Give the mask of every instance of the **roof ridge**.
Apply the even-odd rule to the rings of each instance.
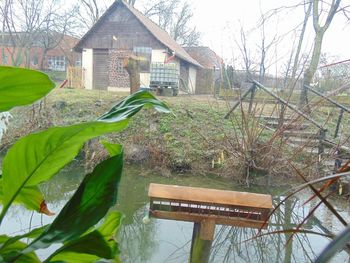
[[[171,37],[167,31],[162,28],[152,20],[146,16],[140,11],[127,3],[126,1],[122,0],[117,0],[119,1],[131,11],[135,16],[145,27],[156,39],[169,48],[172,49],[169,45],[170,43],[165,43],[168,41],[164,41],[146,24],[144,23],[147,21],[150,22],[156,27],[153,29],[159,30],[169,38],[169,40],[174,42],[170,44],[174,44],[177,45],[181,52],[181,53],[176,53],[176,49],[171,51],[175,51],[175,56],[177,56],[182,59],[185,60],[190,63],[197,66],[202,67],[199,62],[194,59],[188,54],[184,48]],[[141,21],[145,18],[146,21]],[[181,54],[183,52],[185,54]]]

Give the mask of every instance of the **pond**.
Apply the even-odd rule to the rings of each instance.
[[[147,214],[149,202],[147,195],[150,182],[222,189],[230,190],[269,193],[273,195],[275,205],[284,197],[280,196],[286,189],[267,187],[252,187],[248,189],[244,189],[230,180],[211,176],[175,175],[169,179],[149,172],[141,167],[129,166],[125,170],[119,190],[117,208],[125,214],[124,224],[119,233],[119,239],[123,263],[135,263],[188,262],[193,227],[193,223],[157,219],[151,218],[150,224],[143,224],[142,218]],[[257,238],[252,238],[257,234],[257,230],[243,228],[223,226],[216,226],[215,238],[212,248],[210,262],[311,262],[329,242],[327,238],[312,234],[299,234],[292,237],[288,233],[267,235]],[[73,164],[65,169],[51,181],[42,187],[51,210],[57,213],[73,193],[82,178],[84,169],[80,165]],[[308,212],[318,204],[316,199],[304,205],[302,204],[311,195],[306,191],[284,204],[271,220],[269,228],[263,232],[284,230],[296,226]],[[15,234],[50,222],[53,218],[26,211],[23,207],[17,206],[10,210],[1,228],[0,233]],[[321,206],[315,215],[306,221],[304,228],[318,232],[337,231],[341,230],[341,225],[333,215],[325,208]],[[337,211],[348,220],[350,216],[348,203],[337,200]],[[350,255],[343,250],[333,258],[332,262],[347,262]],[[46,250],[39,251],[40,258],[45,258],[49,251],[53,251],[58,247],[51,247]],[[291,240],[286,244],[287,239]]]

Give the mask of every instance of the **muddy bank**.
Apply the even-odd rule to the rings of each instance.
[[[121,133],[111,134],[101,139],[125,145],[127,163],[138,164],[158,171],[163,175],[167,177],[179,172],[201,175],[211,174],[233,178],[245,184],[252,182],[279,184],[285,182],[285,178],[294,178],[293,174],[281,156],[281,151],[269,144],[269,133],[257,138],[248,143],[243,141],[246,131],[239,118],[223,119],[229,107],[225,101],[203,96],[160,97],[167,102],[175,114],[161,114],[150,109],[144,109],[132,119],[128,128]],[[97,91],[61,89],[53,92],[42,101],[31,106],[14,109],[11,113],[14,117],[4,138],[1,147],[3,152],[10,145],[21,136],[53,126],[59,126],[93,120],[106,111],[120,99],[122,95],[105,91]],[[88,167],[105,158],[106,153],[100,145],[97,139],[86,145],[82,154],[86,161]]]

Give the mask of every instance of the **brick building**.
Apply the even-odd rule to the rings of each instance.
[[[45,48],[45,43],[41,35],[34,36],[30,36],[31,41],[30,45],[26,44],[28,41],[28,37],[27,33],[0,33],[0,65],[13,65],[48,71],[48,70],[57,71],[65,71],[68,66],[81,66],[81,54],[72,50],[79,39],[71,36],[58,34],[60,33],[51,34],[51,37],[56,38],[57,44],[52,45],[52,47]]]

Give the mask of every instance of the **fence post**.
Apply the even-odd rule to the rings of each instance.
[[[341,109],[340,112],[337,123],[335,132],[334,137],[335,139],[338,135],[339,130],[343,115],[344,111],[344,109]]]
[[[318,141],[319,139],[318,146],[318,156],[317,167],[319,172],[321,172],[321,164],[322,156],[324,152],[324,142],[326,134],[326,130],[322,129],[319,130]]]
[[[278,122],[278,126],[279,128],[283,126],[285,113],[286,108],[284,104],[282,102],[281,104],[281,111]]]
[[[251,91],[250,101],[249,104],[248,113],[251,114],[252,107],[254,98],[255,96],[256,90],[256,86],[254,83]]]

